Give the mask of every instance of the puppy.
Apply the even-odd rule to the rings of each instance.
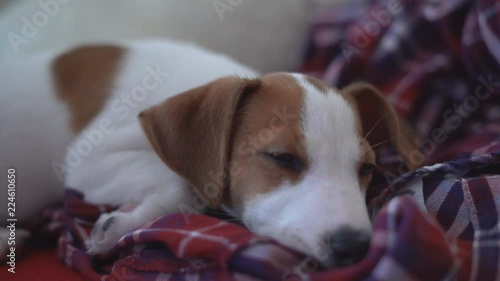
[[[22,75],[33,80],[9,86],[11,99],[21,99],[39,115],[43,109],[49,116],[41,120],[33,120],[31,127],[23,128],[16,122],[7,122],[6,128],[14,132],[22,130],[28,138],[30,129],[37,128],[49,136],[51,144],[40,144],[22,149],[27,159],[34,158],[39,145],[67,152],[65,161],[52,160],[52,174],[64,179],[66,186],[81,191],[87,201],[97,204],[136,205],[131,211],[118,210],[101,216],[86,244],[90,254],[105,253],[126,233],[155,218],[178,211],[196,212],[208,207],[216,209],[222,206],[255,233],[271,237],[290,247],[315,257],[326,266],[348,265],[361,259],[368,250],[371,228],[364,197],[376,163],[376,157],[371,136],[390,140],[410,168],[421,164],[412,160],[412,153],[420,153],[412,135],[401,131],[401,125],[394,110],[378,90],[367,84],[356,84],[337,90],[313,78],[293,73],[274,73],[261,75],[227,57],[190,45],[168,41],[144,41],[119,45],[100,45],[82,47],[57,55],[45,55],[1,69],[7,77],[1,83],[7,85]],[[369,116],[358,110],[368,105],[376,113]],[[37,97],[27,100],[22,93],[37,91]],[[60,145],[73,135],[77,135],[66,149]],[[40,138],[32,132],[31,137]]]
[[[230,56],[236,60],[265,73],[278,70],[297,69],[302,48],[307,35],[307,20],[315,10],[321,10],[342,0],[293,0],[239,1],[218,0],[214,1],[196,0],[192,1],[176,0],[149,0],[147,4],[133,0],[97,0],[75,1],[62,0],[24,1],[17,0],[0,10],[0,37],[5,38],[6,44],[0,45],[0,118],[0,168],[4,171],[12,167],[22,169],[18,184],[23,187],[17,190],[16,204],[23,207],[16,210],[17,226],[29,227],[36,223],[37,214],[47,205],[63,203],[64,186],[52,170],[51,162],[61,162],[66,150],[60,147],[66,147],[75,136],[74,131],[64,129],[67,125],[66,112],[58,97],[50,94],[55,91],[42,92],[38,87],[51,82],[50,69],[26,70],[20,64],[31,64],[34,56],[41,60],[49,60],[71,47],[84,43],[95,42],[120,42],[125,39],[156,38],[167,38],[191,42]],[[0,193],[0,205],[7,206],[7,193]],[[8,214],[6,207],[0,211],[0,226]],[[48,67],[48,64],[37,64],[26,68]],[[276,40],[276,30],[280,30],[280,40]]]

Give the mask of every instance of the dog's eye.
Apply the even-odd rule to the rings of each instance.
[[[359,174],[360,177],[364,177],[369,175],[375,171],[376,165],[375,164],[367,163],[369,164],[364,164],[360,167]]]
[[[264,155],[273,161],[280,166],[297,171],[301,170],[302,164],[302,163],[299,158],[291,154],[287,153],[265,152],[264,151]]]

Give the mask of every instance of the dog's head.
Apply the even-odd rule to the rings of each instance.
[[[274,73],[258,79],[245,79],[237,77],[226,77],[178,95],[141,113],[140,117],[143,128],[154,149],[167,165],[190,183],[201,198],[213,208],[225,204],[234,210],[248,228],[259,234],[269,236],[293,248],[314,256],[326,266],[338,266],[352,263],[363,257],[369,246],[371,226],[365,202],[365,191],[371,179],[377,156],[372,146],[390,139],[408,166],[415,167],[422,163],[411,162],[412,153],[419,153],[413,134],[402,130],[396,112],[378,90],[367,84],[354,84],[339,91],[315,79],[297,74]]]

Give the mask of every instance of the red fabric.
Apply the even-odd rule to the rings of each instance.
[[[59,240],[59,253],[65,263],[91,280],[163,280],[255,280],[310,280],[314,281],[341,280],[345,281],[356,280],[447,280],[451,278],[468,281],[472,273],[476,280],[492,280],[483,276],[496,276],[498,258],[490,250],[497,250],[489,246],[491,237],[487,236],[475,240],[470,237],[457,238],[447,234],[439,223],[408,197],[398,197],[391,200],[377,215],[375,219],[370,252],[362,261],[349,267],[319,270],[317,261],[281,246],[276,242],[260,237],[237,225],[202,215],[171,214],[158,219],[126,235],[105,255],[92,257],[86,254],[83,243],[91,228],[91,224],[98,216],[89,221],[79,219],[80,214],[90,219],[87,211],[96,208],[90,204],[86,212],[82,195],[68,189],[66,196],[66,208],[70,219]],[[478,165],[482,167],[489,163],[499,163],[500,155],[474,157],[466,162],[443,164],[430,170],[422,168],[399,179],[404,182],[419,177],[431,187],[437,179],[444,187],[449,184],[441,178],[436,179],[434,171],[450,174],[458,168],[452,166],[457,164],[471,171]],[[495,214],[487,202],[498,201],[494,198],[483,198],[473,203],[478,213]],[[474,199],[485,192],[475,189],[469,192]],[[488,223],[491,217],[480,216],[480,224]],[[456,191],[451,190],[448,196],[457,197]],[[448,209],[449,204],[443,203],[440,208]],[[474,264],[473,258],[480,261],[480,265]],[[468,185],[479,178],[464,182]],[[476,249],[472,247],[474,243],[481,246]]]
[[[60,281],[76,280],[74,281],[86,280],[77,272],[65,266],[60,260],[55,250],[55,245],[54,247],[34,248],[27,248],[26,255],[19,260],[16,265],[16,271],[15,275],[7,271],[9,267],[5,265],[0,266],[0,280],[7,281],[32,281],[43,280]]]

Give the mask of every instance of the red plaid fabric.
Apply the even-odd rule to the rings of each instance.
[[[147,224],[123,237],[106,256],[93,257],[86,254],[84,244],[96,220],[101,212],[110,211],[106,206],[99,207],[85,203],[81,194],[68,189],[65,209],[69,215],[66,219],[66,227],[59,239],[58,252],[65,264],[76,269],[91,280],[252,280],[251,275],[262,276],[264,280],[276,280],[292,265],[298,264],[303,257],[294,251],[289,250],[266,238],[258,237],[241,226],[203,215],[183,214],[169,215]]]
[[[169,215],[147,224],[123,237],[106,256],[93,257],[86,255],[83,243],[90,231],[91,222],[81,220],[76,217],[68,218],[67,226],[59,240],[58,251],[65,264],[76,269],[91,280],[450,280],[458,276],[463,280],[467,280],[470,272],[470,244],[462,243],[445,235],[441,227],[409,198],[396,197],[379,213],[375,221],[371,249],[366,258],[354,266],[320,272],[318,263],[313,259],[287,249],[268,239],[259,237],[240,226],[202,215],[194,215],[178,214]],[[88,210],[82,209],[86,205],[79,194],[68,190],[66,198],[68,212],[74,215],[90,218],[90,214],[94,206],[88,205]]]
[[[80,194],[69,190],[66,197],[66,227],[59,239],[58,250],[65,264],[76,269],[91,280],[496,280],[499,275],[500,236],[498,218],[500,207],[500,175],[489,175],[489,170],[500,170],[500,146],[488,148],[498,152],[478,155],[468,159],[426,167],[405,175],[393,182],[384,195],[372,201],[384,206],[375,219],[370,252],[364,260],[350,267],[321,271],[318,263],[314,259],[284,248],[274,241],[257,236],[240,226],[202,215],[172,214],[147,224],[123,237],[106,256],[92,257],[85,253],[84,242],[100,213],[109,209],[86,204]],[[412,194],[414,198],[397,196],[401,194]],[[470,177],[459,177],[468,173]]]

